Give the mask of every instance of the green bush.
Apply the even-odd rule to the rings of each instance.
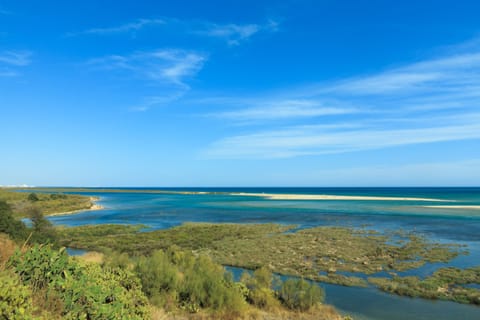
[[[135,271],[140,279],[144,293],[150,298],[156,297],[157,299],[164,296],[172,294],[174,295],[178,285],[178,273],[177,269],[163,251],[157,251],[150,257],[140,257],[135,267]]]
[[[57,238],[55,230],[51,222],[45,218],[43,214],[39,208],[31,206],[26,209],[25,212],[30,219],[32,223],[32,227],[33,233],[31,239],[31,243],[49,243],[57,245]]]
[[[319,304],[323,301],[324,295],[323,291],[317,284],[308,282],[303,279],[287,279],[282,285],[278,293],[279,297],[285,306],[290,309],[302,311],[306,311],[315,305]]]
[[[174,307],[193,313],[202,309],[210,309],[220,312],[227,311],[231,313],[240,312],[246,303],[241,291],[225,273],[224,267],[215,263],[209,257],[201,255],[197,257],[190,253],[180,251],[174,247],[165,252],[161,250],[154,252],[152,256],[139,258],[135,267],[135,271],[140,279],[144,291],[154,304],[168,309]]]
[[[257,307],[268,310],[273,310],[278,308],[280,304],[275,295],[275,292],[272,288],[275,280],[272,273],[269,269],[265,267],[261,267],[253,272],[253,276],[246,272],[242,276],[241,280],[245,285],[247,287],[248,291],[247,301]]]
[[[14,218],[11,208],[4,200],[0,200],[0,232],[5,233],[13,239],[18,241],[26,239],[28,231],[24,223]]]
[[[54,250],[49,246],[36,245],[23,254],[18,251],[12,257],[9,262],[9,266],[18,274],[23,283],[31,286],[34,292],[40,292],[45,293],[45,301],[52,297],[60,299],[63,303],[62,316],[66,319],[146,319],[149,314],[146,298],[142,292],[139,280],[130,272],[116,268],[108,269],[103,269],[97,264],[82,264],[69,258],[64,249]]]
[[[27,198],[29,201],[34,202],[38,201],[40,200],[36,193],[30,193]]]
[[[32,293],[29,288],[21,283],[19,278],[16,275],[6,271],[2,271],[0,274],[0,320],[22,320],[39,319],[33,316],[34,310],[32,303]]]

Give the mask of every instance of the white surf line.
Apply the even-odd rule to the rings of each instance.
[[[414,201],[437,202],[455,202],[456,200],[435,199],[429,198],[402,197],[392,197],[370,196],[358,196],[336,195],[318,195],[296,194],[277,194],[255,193],[232,193],[229,195],[240,196],[247,196],[262,197],[266,199],[275,200],[355,200],[378,201]]]

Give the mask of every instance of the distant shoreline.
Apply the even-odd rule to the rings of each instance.
[[[434,202],[456,202],[456,200],[429,198],[382,196],[367,196],[345,195],[310,194],[287,194],[277,193],[239,192],[217,191],[186,191],[142,189],[130,189],[88,188],[29,188],[29,190],[36,191],[72,192],[78,192],[119,193],[137,193],[160,194],[183,195],[213,195],[242,196],[261,197],[270,200],[336,200],[371,201],[411,201]]]

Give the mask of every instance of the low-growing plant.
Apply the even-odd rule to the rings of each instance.
[[[242,273],[241,282],[243,282],[248,290],[247,301],[251,304],[259,308],[267,310],[274,310],[279,308],[280,304],[278,300],[275,295],[275,292],[272,287],[274,283],[274,277],[271,271],[266,267],[261,267],[253,272],[253,275],[247,272]]]
[[[22,320],[39,319],[33,315],[35,311],[32,304],[32,292],[27,286],[23,285],[17,275],[7,271],[0,271],[0,319],[5,320]]]
[[[308,282],[303,279],[287,279],[282,285],[278,293],[279,297],[285,306],[292,310],[307,311],[312,307],[319,304],[323,302],[324,296],[323,290],[316,284]]]
[[[35,245],[24,253],[17,251],[9,261],[9,265],[19,277],[24,284],[32,287],[34,293],[42,292],[46,294],[43,299],[47,300],[53,297],[63,302],[62,316],[66,319],[144,319],[149,313],[147,300],[141,290],[140,282],[131,272],[117,268],[102,269],[99,264],[82,264],[68,257],[64,249],[54,250],[51,246]]]

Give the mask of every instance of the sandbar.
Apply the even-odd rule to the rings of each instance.
[[[262,197],[266,199],[275,200],[345,200],[386,201],[416,201],[439,202],[452,202],[456,200],[437,199],[427,198],[403,197],[393,197],[371,196],[360,196],[338,195],[320,195],[298,194],[278,194],[256,193],[231,193],[231,195],[240,196],[247,196]]]

